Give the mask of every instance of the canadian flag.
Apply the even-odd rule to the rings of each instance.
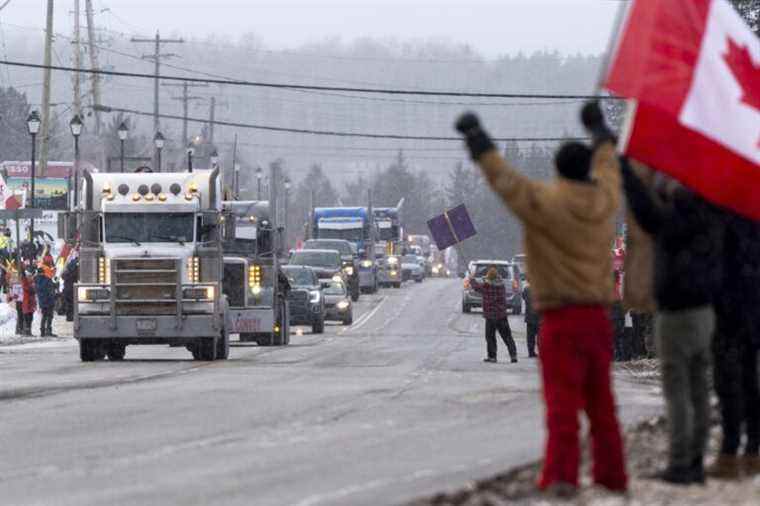
[[[625,154],[676,178],[708,199],[754,219],[760,219],[760,40],[726,0],[635,0],[629,7],[605,83],[606,89],[633,100],[620,148]]]

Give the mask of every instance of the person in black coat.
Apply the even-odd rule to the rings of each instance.
[[[758,355],[760,348],[760,237],[760,222],[741,217],[726,210],[724,214],[726,229],[723,263],[723,291],[716,304],[717,328],[713,343],[714,375],[715,388],[719,398],[721,417],[722,441],[719,457],[707,474],[717,478],[738,479],[743,471],[747,474],[760,474],[760,393],[758,385]],[[743,455],[739,456],[744,428],[746,438]]]
[[[538,337],[540,329],[540,316],[533,305],[530,286],[527,282],[522,294],[525,305],[524,320],[526,324],[526,333],[528,353],[528,358],[533,358],[537,357],[536,350],[536,346],[539,345],[538,341]]]
[[[79,258],[77,257],[70,260],[67,264],[62,274],[63,284],[62,294],[65,308],[65,312],[67,321],[73,321],[74,317],[74,285],[78,282],[79,276]]]

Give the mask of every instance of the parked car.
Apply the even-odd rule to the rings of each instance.
[[[324,327],[326,312],[323,290],[316,272],[308,266],[294,265],[286,265],[281,267],[282,272],[288,279],[291,289],[288,294],[289,314],[289,325],[307,325],[312,327],[312,332],[316,334],[324,333]]]
[[[425,275],[424,258],[421,265],[420,260],[422,258],[416,255],[408,254],[402,257],[401,260],[402,278],[405,280],[413,280],[418,283],[421,283],[424,279]]]
[[[346,240],[334,239],[311,239],[306,241],[303,246],[303,250],[334,250],[338,251],[341,257],[342,269],[347,279],[347,286],[353,301],[358,301],[360,294],[360,290],[359,275],[360,265],[357,251],[355,245]]]
[[[326,320],[339,321],[344,325],[351,325],[353,322],[353,303],[346,286],[342,281],[336,280],[321,280],[326,311]]]
[[[462,311],[465,313],[470,313],[472,308],[482,307],[482,298],[480,294],[470,288],[470,279],[476,279],[483,282],[486,273],[491,267],[495,267],[499,273],[505,284],[507,303],[511,306],[513,314],[518,315],[522,313],[522,284],[519,267],[512,262],[499,260],[477,260],[470,262],[464,279],[462,297]]]

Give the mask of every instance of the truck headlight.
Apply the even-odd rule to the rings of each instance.
[[[309,298],[310,303],[315,304],[319,303],[321,296],[320,292],[315,290],[310,292],[310,300]]]
[[[258,296],[261,294],[262,290],[261,286],[257,285],[254,285],[251,289],[251,291],[252,295],[257,296]]]
[[[341,282],[342,280],[342,278],[340,274],[336,274],[332,277],[332,281],[335,282]]]
[[[98,262],[98,282],[101,284],[110,284],[110,263],[106,257],[99,257]]]
[[[365,268],[370,268],[373,266],[373,262],[370,260],[363,260],[361,264],[362,267]]]
[[[399,261],[397,257],[396,257],[390,256],[392,257],[388,257],[387,261],[389,265],[397,265]]]
[[[390,275],[394,277],[397,276],[398,272],[395,270],[391,270],[390,273]]]
[[[434,266],[432,269],[432,273],[434,274],[438,274],[439,272],[439,268],[438,266]]]
[[[349,305],[350,305],[348,301],[342,300],[337,303],[336,306],[339,310],[344,311],[347,309],[348,309]]]
[[[354,272],[354,270],[353,266],[346,266],[345,268],[344,266],[344,271],[348,276],[352,276]]]
[[[194,283],[198,283],[200,280],[200,271],[199,267],[200,263],[199,258],[195,256],[192,256],[187,258],[187,267],[189,282]]]
[[[79,287],[77,291],[77,297],[80,302],[90,302],[99,301],[110,300],[110,290],[103,288],[97,288]]]
[[[213,286],[203,287],[185,288],[182,293],[183,299],[196,300],[214,300],[215,294],[215,290]]]

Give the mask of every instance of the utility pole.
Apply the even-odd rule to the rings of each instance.
[[[171,43],[184,43],[184,39],[162,39],[157,31],[154,39],[138,38],[133,37],[130,40],[135,43],[150,43],[154,44],[154,55],[143,55],[142,59],[154,61],[155,65],[154,76],[155,74],[154,85],[154,135],[160,131],[159,117],[160,115],[159,93],[160,81],[160,69],[161,59],[179,56],[173,53],[161,53],[161,45]]]
[[[215,96],[210,98],[209,121],[209,142],[212,146],[214,143],[215,116],[216,100]]]
[[[81,26],[80,19],[81,15],[80,8],[80,0],[75,0],[74,11],[74,39],[73,43],[74,47],[74,66],[76,70],[74,74],[74,93],[73,112],[75,117],[81,115],[81,76],[80,72],[81,66]]]
[[[41,144],[39,166],[44,175],[47,167],[48,157],[49,137],[51,117],[50,105],[51,83],[52,75],[50,67],[52,62],[51,60],[52,50],[53,28],[54,0],[47,0],[46,34],[45,37],[44,62],[44,69],[42,107]]]
[[[208,87],[208,84],[189,83],[185,81],[181,84],[168,84],[164,83],[163,86],[168,87],[182,87],[182,97],[173,97],[173,100],[177,100],[183,102],[183,145],[187,146],[190,141],[188,134],[188,127],[189,105],[190,102],[196,100],[203,100],[203,97],[189,95],[189,88],[202,87]]]
[[[92,0],[85,0],[85,5],[87,21],[89,51],[91,68],[95,72],[91,75],[92,97],[92,102],[95,118],[95,133],[97,136],[100,132],[101,122],[100,112],[101,100],[100,82],[99,69],[97,48],[95,44],[95,34],[94,17]]]

